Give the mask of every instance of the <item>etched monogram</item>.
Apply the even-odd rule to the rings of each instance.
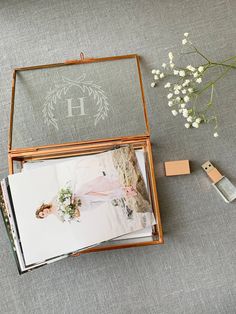
[[[85,74],[84,74],[75,81],[65,77],[61,77],[60,82],[55,83],[54,88],[50,90],[45,98],[43,105],[42,111],[44,120],[44,123],[48,126],[52,125],[55,129],[59,129],[58,125],[58,121],[55,115],[56,112],[55,107],[57,104],[58,100],[64,100],[67,106],[65,106],[65,115],[67,118],[71,118],[75,116],[86,116],[90,114],[86,111],[85,100],[89,97],[92,99],[96,107],[96,112],[97,113],[93,114],[94,118],[94,125],[96,126],[100,120],[104,120],[108,115],[109,107],[108,98],[105,93],[99,85],[90,81],[85,81]],[[65,98],[68,92],[72,87],[76,87],[83,93],[84,97],[72,98]]]
[[[67,101],[68,109],[68,113],[67,117],[72,117],[75,115],[73,114],[75,109],[77,109],[78,113],[78,115],[82,116],[87,115],[85,112],[84,101],[85,97],[82,97],[78,98],[78,100],[79,104],[76,106],[72,106],[72,100],[74,99],[70,98],[72,99],[66,99]]]

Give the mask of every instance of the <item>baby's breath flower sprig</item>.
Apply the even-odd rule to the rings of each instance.
[[[218,127],[218,120],[216,114],[212,115],[213,99],[216,84],[220,79],[224,78],[231,69],[236,69],[236,56],[228,58],[219,62],[212,61],[199,50],[192,42],[189,37],[189,33],[185,32],[182,41],[182,45],[192,49],[183,54],[189,54],[193,53],[197,54],[204,59],[204,63],[199,64],[195,66],[188,64],[185,68],[179,67],[175,64],[173,52],[168,52],[168,62],[162,63],[161,68],[163,69],[153,69],[152,72],[154,80],[151,84],[151,87],[156,87],[163,78],[168,79],[164,87],[167,91],[167,103],[170,108],[171,106],[171,112],[173,116],[181,115],[185,120],[184,126],[188,129],[193,128],[198,129],[202,123],[214,123],[214,131],[213,135],[215,138],[219,136],[217,131]],[[209,82],[205,82],[205,76],[209,70],[216,67],[220,67],[224,69],[222,73],[213,80]],[[197,103],[199,96],[211,88],[210,98],[204,109],[201,109]],[[168,80],[171,76],[173,80]]]

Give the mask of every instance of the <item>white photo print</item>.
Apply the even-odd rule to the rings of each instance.
[[[27,171],[20,174],[9,176],[10,187],[22,245],[26,265],[41,262],[50,258],[82,249],[144,228],[153,225],[155,221],[145,183],[138,165],[134,150],[130,147],[124,147],[103,153],[84,157],[77,159],[50,165]]]

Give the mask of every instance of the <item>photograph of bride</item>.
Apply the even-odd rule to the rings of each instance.
[[[61,222],[81,221],[81,213],[92,208],[94,206],[107,202],[114,206],[119,206],[126,209],[125,213],[129,219],[133,217],[133,210],[144,212],[150,212],[150,206],[149,199],[141,172],[139,170],[138,172],[137,161],[134,153],[130,147],[117,150],[111,151],[112,161],[117,172],[117,177],[108,176],[103,168],[102,174],[86,182],[78,190],[73,191],[71,187],[71,183],[67,183],[67,187],[61,188],[58,193],[50,202],[41,204],[35,214],[37,219],[43,219],[52,214],[56,216]],[[132,165],[131,167],[127,167],[128,163]]]
[[[81,190],[75,191],[74,194],[70,187],[63,188],[59,190],[57,197],[54,197],[52,201],[48,203],[43,203],[36,211],[36,218],[42,219],[48,217],[48,215],[53,214],[57,216],[62,222],[80,221],[81,212],[88,210],[93,206],[96,206],[96,204],[101,203],[108,202],[114,206],[118,206],[119,202],[123,201],[127,198],[136,196],[137,193],[133,186],[122,187],[118,179],[115,180],[104,175],[105,176],[100,176],[86,183]]]

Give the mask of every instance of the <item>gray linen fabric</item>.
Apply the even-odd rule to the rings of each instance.
[[[14,67],[59,62],[66,59],[76,59],[82,50],[88,57],[97,57],[137,53],[142,56],[142,68],[152,134],[156,170],[161,169],[162,160],[190,159],[192,163],[192,174],[184,177],[166,178],[157,173],[157,184],[165,237],[165,245],[131,249],[87,255],[76,258],[70,258],[21,276],[18,274],[2,220],[0,224],[0,313],[120,313],[212,313],[236,313],[236,273],[235,269],[236,251],[236,215],[235,204],[226,204],[216,193],[200,167],[201,163],[210,159],[235,183],[236,179],[235,157],[236,153],[236,111],[235,106],[236,96],[235,83],[236,73],[232,71],[218,86],[215,99],[216,110],[220,115],[220,136],[216,141],[212,136],[212,132],[205,126],[197,130],[185,130],[179,117],[173,118],[166,104],[165,94],[161,88],[155,89],[150,88],[151,75],[150,70],[160,65],[170,50],[174,52],[180,49],[180,41],[184,32],[188,31],[205,53],[217,60],[236,54],[236,1],[228,0],[189,1],[185,0],[153,1],[110,1],[106,0],[92,1],[61,0],[21,1],[1,0],[0,5],[0,86],[1,178],[7,174],[7,136],[11,89],[11,72]],[[31,130],[25,129],[28,139],[31,139]],[[192,57],[191,62],[198,60]]]

